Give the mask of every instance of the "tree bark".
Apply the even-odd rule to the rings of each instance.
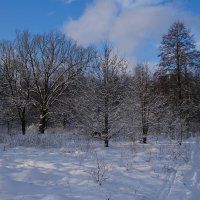
[[[24,107],[23,109],[21,117],[23,118],[21,118],[21,122],[22,134],[25,135],[26,133],[26,110]]]
[[[143,125],[143,143],[146,144],[147,142],[147,138],[148,128],[146,126],[148,125],[144,124]]]
[[[105,143],[105,147],[109,147],[109,139],[108,135],[109,129],[109,117],[108,110],[109,96],[108,91],[109,93],[108,88],[108,65],[109,67],[108,62],[107,60],[107,64],[105,70],[104,78],[105,90],[106,88],[105,101],[104,103],[105,109],[104,121],[105,125],[104,123],[105,127],[104,131],[105,137],[104,141]]]
[[[45,132],[46,127],[46,123],[47,109],[42,109],[40,113],[39,129],[39,133],[42,134]]]
[[[105,136],[104,143],[105,141],[105,147],[109,147],[109,143],[108,134],[108,114],[106,111],[105,116],[105,128],[103,133]],[[107,104],[106,103],[106,105],[107,105]]]
[[[144,97],[142,104],[142,127],[143,139],[143,143],[146,144],[147,142],[148,127],[148,123],[147,114],[146,101]]]
[[[27,134],[26,133],[26,108],[24,107],[21,109],[20,107],[16,107],[18,108],[18,114],[20,119],[21,125],[21,130],[23,135]]]
[[[144,136],[143,134],[143,144],[146,144],[147,142],[147,136],[146,135]]]
[[[105,143],[105,147],[109,147],[109,141],[107,137],[106,138],[104,141]]]
[[[21,120],[21,122],[22,134],[25,135],[26,133],[26,120],[24,119],[25,120]]]

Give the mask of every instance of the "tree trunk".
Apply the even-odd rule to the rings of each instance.
[[[46,121],[47,109],[42,109],[40,113],[40,117],[39,128],[39,133],[42,134],[45,132],[46,125]]]
[[[181,111],[180,118],[181,116],[180,121],[180,138],[179,145],[182,145],[183,137],[183,122],[182,117],[182,113]]]
[[[105,137],[104,141],[105,143],[105,147],[109,147],[109,144],[108,131],[109,130],[108,125],[109,121],[108,116],[108,98],[106,94],[105,103],[105,114],[104,118],[105,122],[104,120],[105,125],[104,123],[105,127],[105,128],[103,132],[103,133]]]
[[[104,138],[105,146],[105,147],[109,147],[109,139],[108,135],[109,131],[109,116],[108,112],[109,104],[109,98],[108,81],[108,72],[109,66],[107,50],[109,49],[105,49],[105,53],[106,63],[104,74],[104,85],[106,93],[105,92],[104,106],[105,110],[104,117],[104,132],[105,140]]]
[[[26,133],[26,120],[25,119],[21,120],[21,122],[22,134],[25,135]]]
[[[109,147],[109,141],[107,137],[106,138],[104,141],[105,143],[105,147]]]
[[[20,107],[16,107],[18,108],[18,114],[20,119],[21,125],[21,130],[23,135],[27,134],[26,133],[26,108],[24,107],[21,109]]]
[[[7,134],[10,135],[10,121],[8,119],[7,124]]]
[[[143,144],[146,144],[147,142],[147,136],[146,135],[144,136],[143,134]]]
[[[26,110],[24,107],[22,113],[21,118],[21,122],[22,134],[25,135],[26,133]]]
[[[143,143],[146,144],[147,142],[147,138],[148,128],[146,126],[148,125],[144,124],[143,125]]]
[[[143,143],[146,144],[147,142],[148,127],[147,111],[146,104],[146,100],[144,99],[142,103],[142,127],[143,139]]]
[[[106,111],[105,116],[105,128],[103,132],[103,133],[105,137],[104,141],[105,143],[105,147],[109,147],[109,143],[108,132],[108,114]]]

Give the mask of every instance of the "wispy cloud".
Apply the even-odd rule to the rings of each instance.
[[[51,16],[55,15],[55,11],[52,11],[46,14],[49,16]]]
[[[67,4],[69,4],[75,1],[78,1],[76,0],[62,0]]]
[[[179,0],[129,0],[94,0],[92,4],[88,6],[81,17],[77,20],[69,19],[64,25],[62,29],[65,34],[73,38],[83,45],[87,45],[91,43],[97,43],[105,39],[113,43],[114,46],[132,59],[137,57],[139,51],[140,52],[146,54],[148,50],[150,55],[155,52],[156,47],[160,41],[162,36],[167,30],[172,22],[178,19],[184,21],[188,27],[197,27],[196,23],[199,21],[199,17],[195,16],[183,10]]]

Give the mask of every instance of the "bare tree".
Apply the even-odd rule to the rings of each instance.
[[[85,112],[88,113],[91,118],[87,120],[92,128],[95,134],[103,140],[105,144],[105,148],[109,146],[109,141],[112,136],[116,134],[120,131],[121,121],[120,115],[121,115],[124,96],[124,88],[125,74],[127,63],[123,58],[121,58],[116,54],[114,54],[113,48],[106,43],[102,50],[103,51],[98,52],[96,58],[96,67],[93,68],[89,76],[88,74],[87,81],[88,87],[84,89],[86,89],[86,107]]]
[[[135,105],[131,105],[135,107],[135,111],[139,111],[136,113],[140,115],[139,116],[143,138],[143,143],[147,143],[147,136],[149,129],[149,125],[150,105],[150,101],[151,93],[150,89],[151,85],[150,80],[150,73],[147,64],[138,64],[135,69],[135,73],[132,84],[132,90],[137,99],[136,103]]]
[[[4,93],[4,96],[7,96],[7,100],[9,100],[16,108],[21,124],[22,133],[25,134],[26,132],[26,110],[28,106],[30,98],[30,85],[31,87],[30,80],[30,74],[27,68],[27,63],[26,59],[22,57],[20,50],[20,46],[17,45],[21,42],[19,41],[14,42],[8,41],[2,41],[0,45],[0,49],[1,69],[1,73],[5,76],[3,77],[4,81],[4,90],[8,92],[9,93]]]
[[[27,46],[31,71],[33,75],[34,87],[32,91],[32,97],[34,104],[39,110],[40,114],[39,131],[40,133],[44,133],[46,126],[46,121],[49,110],[58,100],[63,94],[66,90],[69,84],[74,80],[77,75],[83,71],[85,67],[87,67],[90,61],[92,54],[92,50],[89,48],[86,49],[78,45],[70,39],[66,39],[64,35],[59,34],[55,33],[48,33],[50,34],[37,35],[31,38]]]
[[[196,66],[197,57],[197,53],[192,35],[191,35],[189,30],[186,28],[184,23],[178,21],[173,23],[168,31],[167,35],[164,35],[160,46],[160,55],[159,53],[160,61],[160,66],[169,77],[174,81],[174,85],[173,89],[176,99],[176,103],[180,119],[181,126],[180,129],[180,146],[182,142],[183,132],[182,124],[185,119],[185,114],[188,110],[184,112],[185,103],[190,97],[190,75],[192,72],[192,67]]]

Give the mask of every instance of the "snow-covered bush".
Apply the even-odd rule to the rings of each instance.
[[[76,129],[74,132],[67,132],[66,130],[59,128],[52,129],[48,129],[45,134],[38,134],[38,130],[37,126],[33,125],[31,125],[31,126],[27,128],[27,133],[28,134],[24,135],[18,133],[10,135],[6,134],[1,134],[0,137],[0,142],[8,144],[8,146],[13,147],[20,146],[29,147],[50,148],[59,148],[63,147],[70,148],[77,148],[82,150],[83,151],[87,151],[90,147],[90,142],[87,137],[81,134],[77,133]]]

